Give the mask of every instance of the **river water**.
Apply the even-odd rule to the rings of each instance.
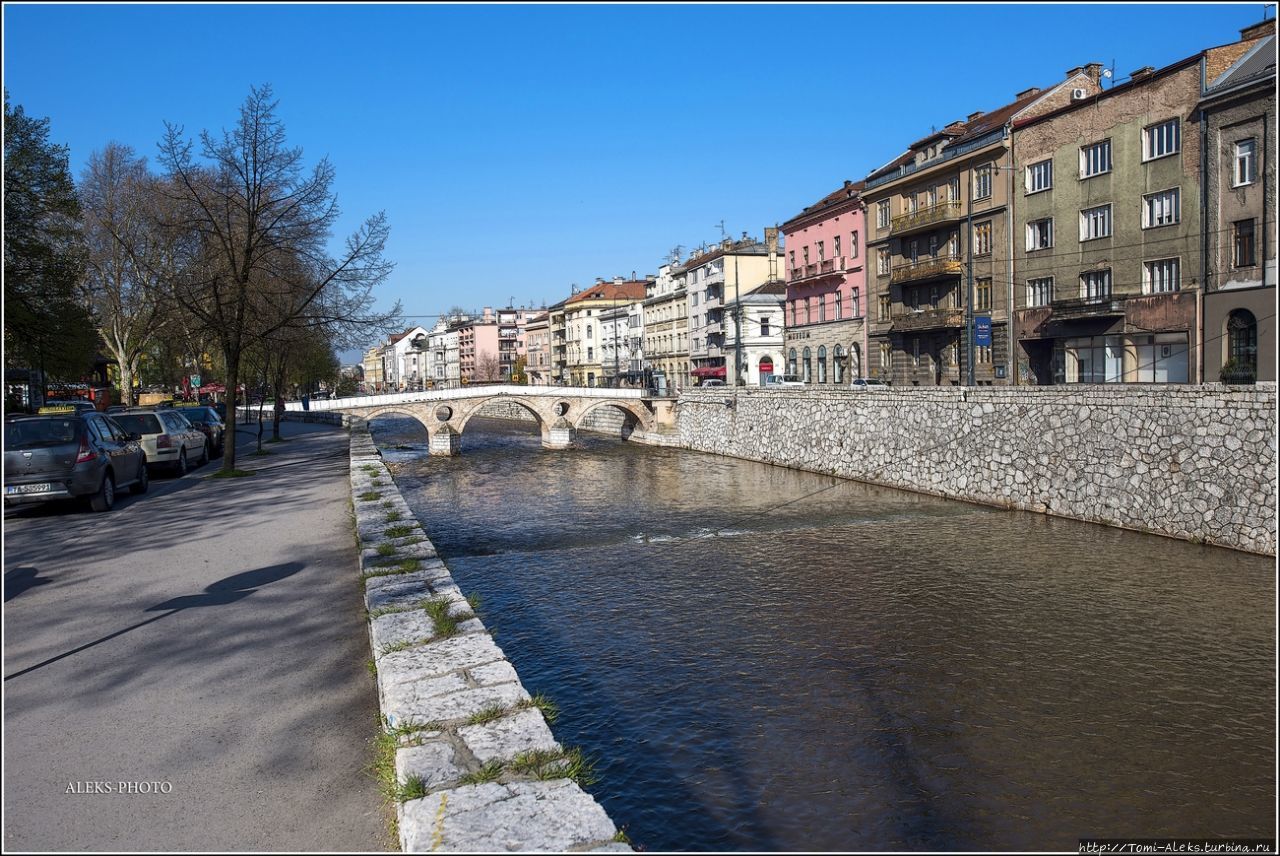
[[[401,489],[465,593],[481,597],[480,613],[531,692],[547,693],[561,708],[554,735],[595,759],[599,782],[589,788],[637,846],[652,850],[1074,850],[1080,837],[1273,836],[1275,827],[1275,563],[1265,558],[1061,519],[981,507],[738,460],[580,435],[575,450],[543,451],[533,425],[473,419],[456,458],[427,458],[425,433],[413,420],[383,418],[372,427]]]

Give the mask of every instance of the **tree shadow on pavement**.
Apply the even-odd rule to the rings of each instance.
[[[42,585],[49,584],[53,580],[38,578],[39,570],[33,567],[18,567],[4,573],[4,602],[8,602],[29,589]]]
[[[160,614],[109,634],[4,677],[5,682],[30,673],[187,609],[230,604],[254,594],[259,587],[287,578],[301,571],[306,565],[300,562],[289,562],[235,574],[209,584],[201,594],[176,597],[147,608],[145,612],[159,612]]]

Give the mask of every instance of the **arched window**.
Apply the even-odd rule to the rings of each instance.
[[[844,353],[840,344],[833,347],[833,356],[832,360],[833,366],[833,382],[838,385],[844,383]]]
[[[818,347],[818,382],[825,384],[827,380],[827,351],[825,345]]]
[[[794,376],[798,374],[797,367],[797,352],[795,348],[789,350],[788,359],[788,368],[786,374]]]
[[[1251,369],[1256,376],[1257,364],[1257,325],[1255,316],[1248,309],[1235,309],[1229,315],[1227,321],[1227,359],[1235,362],[1239,369]]]
[[[801,380],[805,383],[812,383],[812,361],[810,348],[806,346],[803,351],[803,372]]]
[[[854,343],[851,348],[851,360],[850,371],[853,378],[862,378],[862,357],[859,343]]]

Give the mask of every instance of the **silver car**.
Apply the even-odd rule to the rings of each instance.
[[[117,488],[131,487],[134,493],[143,494],[148,488],[148,472],[139,437],[101,414],[69,412],[6,420],[4,460],[6,506],[71,498],[87,498],[94,511],[109,511],[114,504]]]
[[[177,411],[161,409],[153,410],[136,408],[112,415],[114,419],[127,431],[139,434],[149,467],[169,469],[179,476],[185,475],[192,466],[197,467],[209,462],[210,450],[206,436]]]

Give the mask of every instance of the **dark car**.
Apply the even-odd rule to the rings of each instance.
[[[67,412],[17,418],[5,422],[5,505],[13,505],[71,498],[87,498],[94,511],[106,511],[113,507],[117,488],[130,487],[135,494],[145,493],[149,486],[145,455],[137,435],[127,432],[110,418],[96,413]]]
[[[209,444],[210,456],[219,457],[223,454],[225,442],[225,424],[222,418],[212,405],[176,405],[175,409],[179,412],[196,428],[205,434]]]

